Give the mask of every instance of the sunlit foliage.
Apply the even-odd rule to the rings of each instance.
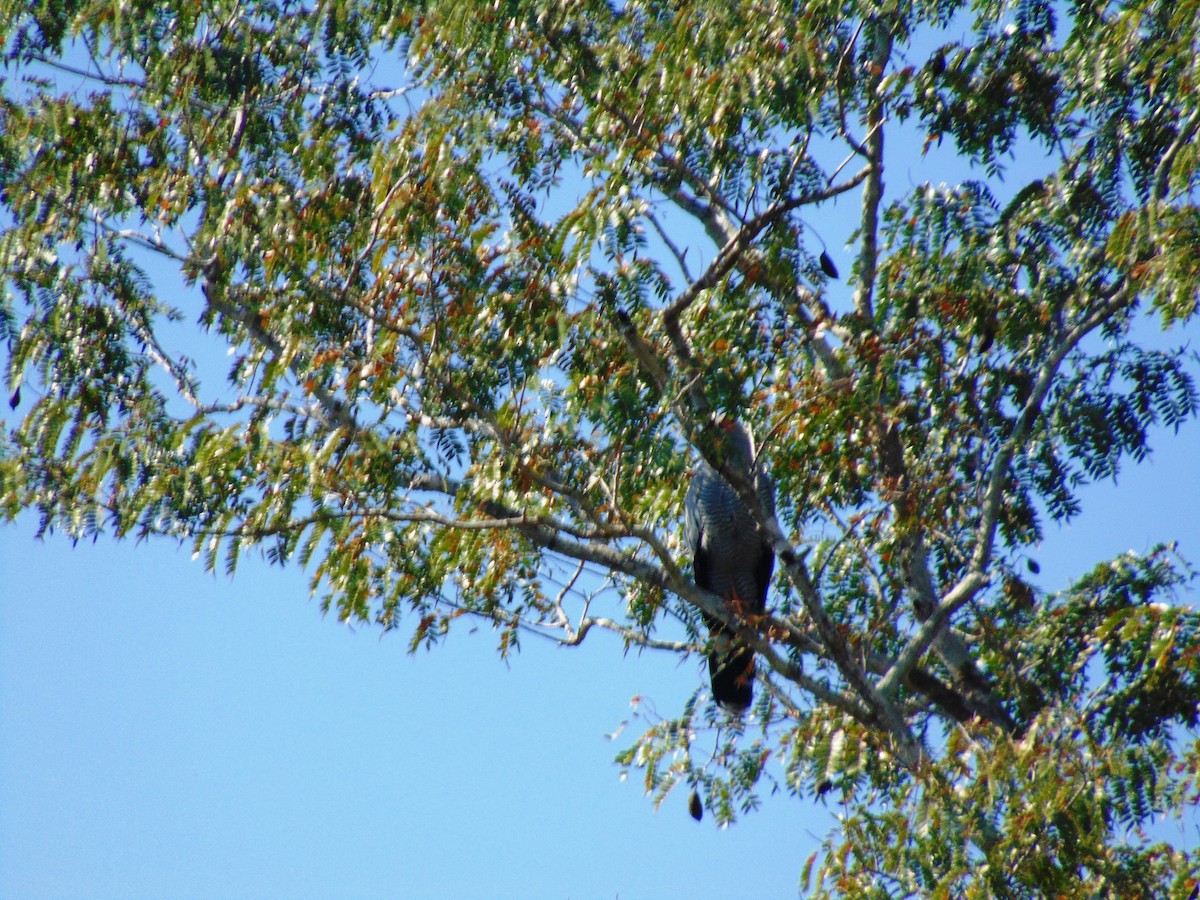
[[[1151,436],[1195,429],[1195,357],[1138,339],[1154,322],[1179,329],[1194,319],[1200,278],[1200,8],[1194,0],[1067,5],[1038,1],[879,5],[862,2],[242,2],[0,2],[5,68],[0,97],[0,329],[12,412],[0,437],[0,512],[36,511],[43,531],[189,541],[211,566],[234,571],[247,549],[310,568],[314,591],[339,619],[407,630],[413,647],[433,645],[462,617],[494,623],[503,653],[532,633],[576,645],[598,628],[655,653],[703,652],[702,612],[727,617],[718,599],[693,586],[679,538],[682,498],[697,454],[721,466],[716,419],[731,414],[752,426],[778,489],[774,513],[731,474],[780,559],[767,616],[734,625],[761,652],[759,700],[745,721],[728,722],[700,687],[621,753],[657,801],[677,786],[697,790],[713,820],[730,822],[780,786],[801,804],[832,792],[848,810],[841,829],[799,874],[816,896],[1189,896],[1200,879],[1196,850],[1153,844],[1143,827],[1198,803],[1200,618],[1186,600],[1192,572],[1170,546],[1102,561],[1059,594],[1039,587],[1029,556],[1048,526],[1080,512],[1079,489],[1147,456]],[[859,210],[848,257],[826,245],[818,223],[834,198]],[[892,164],[921,152],[955,157],[973,177],[952,183]]]

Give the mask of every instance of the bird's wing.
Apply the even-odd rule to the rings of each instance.
[[[774,553],[769,545],[763,540],[760,554],[756,566],[755,580],[757,591],[754,600],[758,606],[752,612],[760,613],[764,612],[766,607],[766,601],[773,572],[775,559]]]
[[[703,516],[700,507],[701,499],[698,478],[693,478],[685,497],[684,543],[686,551],[691,555],[693,563],[693,577],[696,584],[703,589],[711,589],[711,580],[709,572],[707,554],[704,548]]]

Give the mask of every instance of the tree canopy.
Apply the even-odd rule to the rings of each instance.
[[[780,785],[806,803],[835,790],[849,812],[802,875],[816,896],[1187,896],[1200,882],[1198,852],[1147,839],[1145,826],[1200,801],[1200,617],[1185,597],[1193,572],[1169,545],[1096,563],[1062,591],[1039,586],[1032,554],[1046,528],[1080,513],[1079,489],[1147,456],[1150,441],[1196,416],[1195,355],[1140,339],[1152,324],[1178,329],[1194,319],[1200,282],[1200,6],[1194,0],[1059,4],[1037,0],[879,4],[867,2],[471,2],[69,0],[1,4],[6,76],[0,96],[0,333],[13,412],[0,437],[0,511],[37,511],[43,531],[191,541],[212,567],[232,571],[248,549],[311,568],[313,590],[339,619],[408,630],[413,648],[435,644],[464,616],[494,623],[503,653],[534,634],[577,645],[598,629],[617,633],[627,648],[684,655],[705,650],[704,615],[724,621],[758,650],[759,687],[751,714],[730,720],[702,685],[620,755],[659,800],[674,788],[694,790],[718,823],[754,808],[764,785]],[[722,472],[751,510],[779,560],[766,614],[739,620],[692,580],[680,539],[687,475],[701,456]],[[773,506],[721,457],[721,419],[748,424],[777,489]],[[846,258],[822,224],[834,205],[856,209]]]

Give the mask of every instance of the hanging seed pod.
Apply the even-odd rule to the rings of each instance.
[[[832,260],[826,251],[822,251],[819,257],[819,265],[823,273],[828,277],[832,279],[837,279],[839,275],[838,271]]]
[[[697,791],[693,790],[689,796],[688,807],[689,814],[697,821],[701,821],[703,814],[703,806]]]

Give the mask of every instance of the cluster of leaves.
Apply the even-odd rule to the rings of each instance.
[[[0,94],[1,332],[16,418],[0,437],[0,510],[38,510],[42,530],[183,538],[231,572],[248,547],[313,567],[313,588],[342,619],[411,627],[413,647],[435,643],[463,614],[496,623],[504,653],[532,632],[574,645],[600,627],[634,645],[685,655],[705,648],[702,613],[732,623],[762,654],[753,719],[731,724],[700,693],[621,754],[659,801],[679,783],[698,789],[719,822],[756,807],[763,778],[798,794],[837,792],[849,808],[843,832],[807,870],[819,890],[850,896],[1186,893],[1199,877],[1196,855],[1144,842],[1138,829],[1159,814],[1196,805],[1199,616],[1177,601],[1188,569],[1165,549],[1104,564],[1052,597],[1025,581],[1022,564],[1046,525],[1079,512],[1079,487],[1146,456],[1155,427],[1180,428],[1198,410],[1192,356],[1142,346],[1131,324],[1149,308],[1167,325],[1193,319],[1200,279],[1196,2],[1059,6],[1039,0],[884,9],[866,3],[554,2],[140,2],[0,3],[9,78]],[[718,465],[750,505],[781,563],[769,615],[744,623],[691,581],[677,529],[687,471],[698,453]],[[946,140],[988,178],[885,195],[891,145]],[[838,272],[808,224],[813,207],[851,193],[861,200],[849,303],[837,310],[827,280]],[[777,485],[774,512],[723,462],[718,416],[749,422]],[[1023,184],[1003,181],[1016,148],[1044,162]]]

